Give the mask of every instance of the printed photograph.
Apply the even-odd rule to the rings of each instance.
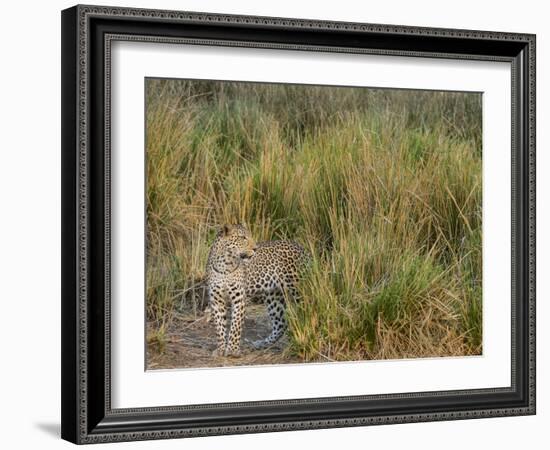
[[[145,82],[146,238],[146,369],[167,369],[292,364],[469,356],[482,355],[482,97],[480,93],[287,84],[146,78]]]

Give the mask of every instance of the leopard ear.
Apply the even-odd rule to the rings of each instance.
[[[225,236],[227,236],[229,234],[231,227],[230,225],[226,224],[225,223],[221,229],[221,234]]]

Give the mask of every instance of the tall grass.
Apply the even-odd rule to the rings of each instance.
[[[176,309],[199,315],[204,299],[200,288],[208,250],[218,225],[225,223],[246,222],[257,240],[288,238],[302,242],[313,254],[312,265],[301,286],[301,301],[290,304],[287,313],[290,327],[288,352],[308,360],[344,360],[480,354],[482,341],[481,254],[481,97],[475,94],[265,84],[149,79],[146,84],[147,108],[147,320],[160,338]]]

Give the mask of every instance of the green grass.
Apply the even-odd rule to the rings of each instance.
[[[147,80],[147,223],[148,227],[147,318],[154,335],[149,340],[160,342],[175,310],[198,315],[204,305],[200,288],[208,250],[219,224],[246,222],[257,240],[291,238],[310,248],[314,261],[301,286],[302,301],[288,305],[290,343],[287,352],[307,360],[344,360],[480,354],[482,338],[481,258],[481,96],[474,94],[173,80]]]

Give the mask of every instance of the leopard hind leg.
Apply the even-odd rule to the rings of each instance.
[[[285,307],[284,296],[281,291],[275,291],[277,292],[270,293],[265,300],[268,314],[271,324],[271,333],[264,339],[253,342],[253,347],[257,349],[267,348],[279,340],[286,330],[287,326],[285,315]]]

